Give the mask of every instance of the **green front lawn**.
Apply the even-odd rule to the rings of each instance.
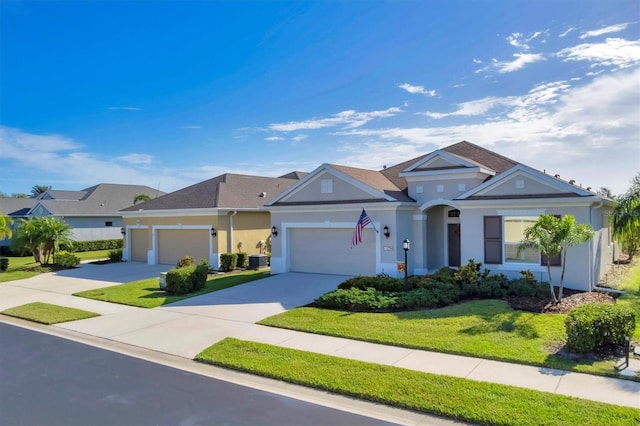
[[[49,325],[64,322],[79,320],[99,316],[99,314],[78,309],[39,302],[34,302],[5,310],[1,312],[2,314]]]
[[[151,278],[115,286],[80,292],[73,295],[87,298],[145,308],[153,308],[182,300],[188,298],[224,289],[256,280],[268,277],[270,272],[252,270],[238,273],[219,275],[209,279],[202,290],[184,295],[171,295],[159,289],[159,278]]]
[[[522,388],[412,371],[390,366],[386,366],[228,338],[206,349],[196,356],[195,360],[264,376],[412,410],[444,416],[477,424],[510,425],[630,425],[640,423],[640,410],[612,405]]]
[[[302,331],[412,348],[458,354],[590,373],[615,375],[614,361],[577,361],[550,354],[548,348],[561,346],[566,338],[564,324],[565,314],[538,314],[514,310],[503,300],[477,300],[437,309],[391,313],[355,313],[306,307],[299,308],[262,320],[260,324]]]
[[[44,273],[51,272],[57,270],[51,265],[41,265],[35,262],[32,255],[20,257],[6,256],[9,260],[9,265],[7,271],[0,272],[0,283],[5,282],[29,278]],[[82,260],[96,260],[108,258],[108,254],[110,250],[99,250],[97,251],[93,251],[74,253],[77,256]]]
[[[637,313],[636,322],[636,327],[633,340],[640,343],[640,262],[636,261],[636,265],[631,269],[619,287],[619,289],[624,290],[626,293],[617,300],[617,303],[629,306]]]

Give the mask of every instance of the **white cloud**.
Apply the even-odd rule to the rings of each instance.
[[[624,30],[628,27],[630,23],[622,23],[620,24],[613,25],[594,30],[587,31],[580,35],[579,39],[586,39],[584,38],[594,37],[606,34],[614,33],[619,32]]]
[[[80,148],[82,146],[71,139],[56,134],[48,135],[39,135],[27,133],[19,129],[2,126],[0,126],[0,158],[21,159],[27,153],[41,159],[47,158],[54,153],[61,151],[66,151]]]
[[[116,160],[123,161],[132,164],[151,164],[153,161],[153,156],[148,154],[141,154],[134,153],[123,156],[117,157],[116,156]]]
[[[184,129],[192,129],[194,130],[201,129],[201,126],[197,125],[186,125],[179,128]]]
[[[545,60],[544,56],[541,54],[519,54],[517,53],[512,56],[515,58],[513,61],[506,61],[502,62],[494,60],[491,66],[496,69],[500,73],[507,73],[516,71],[521,69],[530,64]]]
[[[572,47],[563,49],[556,54],[565,61],[589,61],[593,63],[592,66],[615,66],[619,68],[627,68],[633,65],[640,63],[640,41],[630,41],[619,38],[607,38],[604,43],[585,43]]]
[[[300,121],[293,121],[285,123],[273,123],[268,126],[269,130],[283,132],[289,132],[303,130],[312,130],[331,127],[342,126],[349,128],[353,128],[360,127],[375,119],[391,117],[403,111],[397,107],[392,107],[385,110],[365,112],[359,112],[352,110],[343,111],[335,114],[328,118],[313,119]]]
[[[557,36],[560,38],[562,38],[566,36],[571,32],[575,30],[575,28],[573,27],[571,27],[569,28]]]
[[[307,138],[308,136],[309,135],[300,134],[293,137],[292,136],[292,141],[295,143],[297,143]]]
[[[285,138],[277,136],[272,136],[265,138],[265,140],[270,141],[281,141],[285,140]]]
[[[142,109],[137,107],[119,106],[113,106],[115,107],[110,107],[107,109],[112,110],[119,110],[134,111],[138,111]]]
[[[397,86],[400,88],[412,94],[420,94],[433,97],[437,94],[435,90],[427,90],[423,87],[425,86],[417,85],[412,85],[408,83],[404,83]]]

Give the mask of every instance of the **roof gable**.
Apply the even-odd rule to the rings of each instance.
[[[448,152],[444,150],[436,150],[426,156],[403,171],[403,173],[417,172],[421,171],[426,172],[436,172],[455,169],[460,170],[471,168],[476,169],[484,165]],[[494,170],[487,170],[492,172]]]

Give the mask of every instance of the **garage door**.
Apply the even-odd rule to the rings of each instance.
[[[133,229],[129,228],[130,239],[131,249],[131,261],[143,262],[147,263],[148,259],[147,256],[148,248],[149,250],[147,237],[149,230],[147,229]]]
[[[188,255],[194,258],[197,263],[201,259],[209,260],[209,231],[205,229],[161,229],[158,232],[158,263],[175,265],[178,260]]]
[[[295,228],[289,230],[289,245],[290,271],[303,272],[348,275],[375,275],[376,271],[375,238],[375,231],[371,229],[364,230],[361,244],[351,248],[351,241],[353,233],[353,228],[337,229],[317,229]]]

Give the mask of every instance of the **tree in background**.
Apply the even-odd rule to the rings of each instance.
[[[15,231],[12,241],[12,246],[17,252],[25,249],[29,250],[32,254],[36,262],[43,264],[49,264],[54,250],[61,244],[70,244],[73,242],[71,236],[71,226],[64,222],[51,216],[45,217],[35,217],[22,221]]]
[[[625,194],[618,198],[618,204],[614,209],[611,218],[611,223],[613,235],[620,243],[622,250],[628,254],[630,261],[636,253],[640,250],[640,172],[631,180],[631,186]]]
[[[139,194],[135,196],[133,202],[134,205],[140,202],[145,202],[151,200],[151,197],[147,194]]]
[[[51,187],[50,186],[42,185],[34,185],[31,190],[31,196],[35,198],[36,197],[42,194],[51,189]]]
[[[2,240],[6,238],[11,238],[12,236],[12,231],[9,225],[13,224],[13,220],[11,217],[5,216],[0,210],[0,240]]]
[[[518,253],[525,249],[530,248],[539,250],[541,254],[546,256],[546,263],[551,293],[553,302],[557,304],[562,300],[563,294],[564,277],[566,268],[566,254],[569,247],[577,246],[590,240],[594,234],[592,227],[588,224],[577,224],[573,215],[566,215],[561,218],[551,215],[546,214],[540,216],[536,222],[524,230],[524,238],[521,242],[518,249]],[[551,258],[561,255],[561,275],[557,297],[555,292],[551,272]]]

